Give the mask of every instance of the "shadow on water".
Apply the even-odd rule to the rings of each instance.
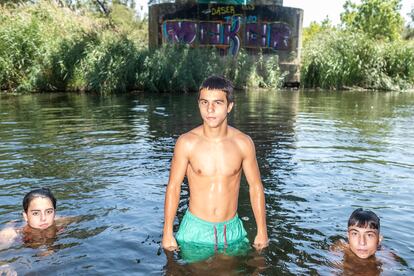
[[[264,256],[257,252],[253,252],[245,257],[238,257],[219,254],[215,255],[207,260],[186,264],[181,261],[176,252],[165,251],[164,252],[167,258],[167,262],[163,269],[164,275],[258,275],[266,270],[266,262]]]

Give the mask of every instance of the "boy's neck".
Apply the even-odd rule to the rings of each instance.
[[[224,121],[220,126],[213,128],[204,123],[203,126],[203,133],[204,137],[210,140],[219,140],[223,138],[227,137],[228,131],[228,126],[227,121]]]

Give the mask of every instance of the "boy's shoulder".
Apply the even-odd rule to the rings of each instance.
[[[0,230],[0,250],[7,248],[15,241],[18,236],[20,231],[17,228],[8,226],[9,227],[3,228],[5,229]]]
[[[199,128],[198,127],[196,128],[191,130],[179,136],[177,140],[176,139],[175,147],[174,151],[177,152],[189,154],[200,139],[201,137],[201,133]]]
[[[203,127],[199,126],[185,133],[180,135],[177,140],[177,142],[193,142],[201,138],[202,136],[202,128]]]
[[[349,250],[349,246],[347,242],[345,240],[341,239],[340,239],[336,241],[331,245],[330,244],[329,250],[332,252],[342,252],[346,250]]]
[[[254,149],[254,143],[250,136],[235,128],[231,127],[229,129],[229,135],[234,143],[236,143],[242,151]]]
[[[237,139],[239,139],[243,141],[249,141],[251,140],[250,136],[246,134],[240,130],[236,128],[229,126],[229,134],[233,137]]]

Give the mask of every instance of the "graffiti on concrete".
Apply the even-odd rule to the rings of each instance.
[[[222,20],[209,21],[197,20],[165,20],[162,24],[162,37],[164,43],[182,43],[192,45],[209,45],[227,49],[227,53],[236,55],[241,47],[248,48],[258,48],[278,50],[290,50],[290,40],[292,32],[288,24],[281,22],[267,22],[259,21],[257,16],[253,15],[245,16],[225,15]],[[227,10],[223,9],[220,11],[231,11]]]
[[[163,37],[166,42],[179,43],[189,44],[193,44],[196,38],[197,30],[197,23],[190,21],[169,20],[164,22],[162,26],[163,30]]]
[[[272,23],[266,23],[262,24],[254,23],[246,23],[245,40],[245,47],[270,48],[277,50],[289,50],[289,41],[291,34],[290,28],[287,24],[279,22],[274,22]]]

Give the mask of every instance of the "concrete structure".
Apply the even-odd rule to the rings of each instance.
[[[149,2],[149,48],[156,48],[165,43],[184,43],[196,46],[215,46],[224,54],[236,55],[242,47],[249,53],[254,54],[261,50],[265,55],[278,55],[281,69],[288,72],[285,83],[292,86],[298,85],[300,78],[300,56],[303,14],[303,10],[294,8],[283,7],[283,0],[253,0],[245,2],[249,0],[233,0],[217,1],[201,0],[197,2],[193,0],[178,0],[170,2]]]

